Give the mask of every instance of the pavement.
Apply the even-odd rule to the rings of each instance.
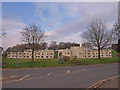
[[[104,84],[100,87],[98,88],[119,88],[120,90],[120,85],[119,87],[118,83],[119,85],[118,80],[119,78],[120,79],[120,77],[118,78],[118,77],[110,81],[108,81],[108,82]]]
[[[102,80],[90,86],[88,89],[94,88],[98,89],[99,88],[111,88],[115,89],[119,88],[120,90],[118,83],[119,78],[120,76],[116,75],[117,76],[113,76],[109,78]]]
[[[4,81],[4,79],[2,84],[3,88],[87,88],[96,83],[100,81],[111,77],[114,76],[118,75],[118,64],[102,64],[100,65],[94,65],[78,66],[64,67],[46,68],[29,69],[7,70],[3,70],[3,73],[2,73],[4,77],[7,76],[18,76],[20,77],[15,80],[12,80]],[[116,82],[115,80],[114,84]]]

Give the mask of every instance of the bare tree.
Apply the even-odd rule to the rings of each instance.
[[[115,23],[113,27],[113,31],[115,35],[115,37],[116,37],[118,41],[117,48],[117,52],[120,52],[120,20],[117,20],[119,21]]]
[[[56,45],[57,47],[56,41],[51,41],[49,49],[57,50],[56,49]]]
[[[48,43],[44,42],[43,42],[39,45],[41,46],[41,50],[42,48],[43,50],[48,48]]]
[[[84,47],[88,49],[92,49],[92,44],[89,42],[84,42],[83,44],[82,42],[82,47]]]
[[[21,38],[23,42],[28,43],[29,47],[30,46],[32,50],[32,63],[34,59],[34,56],[35,44],[37,44],[43,41],[44,39],[45,32],[44,34],[44,32],[39,25],[35,24],[31,24],[33,25],[26,26],[25,29],[24,27],[22,32],[20,32],[22,37],[23,38]]]
[[[95,20],[93,20],[88,27],[88,30],[87,31],[83,33],[83,37],[93,45],[93,46],[98,48],[98,58],[100,58],[100,50],[108,46],[110,46],[113,40],[113,32],[112,31],[107,29],[107,25],[102,21],[104,20],[97,19]]]

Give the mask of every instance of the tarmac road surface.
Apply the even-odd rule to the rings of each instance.
[[[92,85],[99,81],[113,76],[118,75],[118,64],[102,64],[98,65],[94,65],[78,66],[63,67],[45,68],[27,69],[9,70],[3,70],[3,76],[22,76],[18,79],[9,81],[3,81],[2,85],[4,89],[5,88],[87,88]]]

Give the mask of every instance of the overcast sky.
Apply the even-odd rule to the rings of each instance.
[[[35,23],[39,24],[46,33],[47,37],[45,39],[46,42],[49,43],[54,40],[55,41],[59,43],[60,42],[73,42],[82,43],[83,41],[82,37],[81,36],[82,33],[87,30],[87,27],[92,20],[97,18],[102,19],[107,23],[109,29],[111,29],[113,24],[114,24],[117,19],[118,13],[118,6],[117,2],[83,2],[77,2],[73,3],[69,2],[45,2],[38,2],[32,3],[34,2],[23,2],[19,3],[11,2],[3,2],[2,5],[2,28],[6,30],[7,34],[5,38],[3,38],[3,44],[4,48],[7,48],[23,42],[20,42],[20,34],[19,32],[27,25],[31,25],[29,24]]]

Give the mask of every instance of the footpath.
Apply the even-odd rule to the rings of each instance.
[[[102,80],[89,87],[89,89],[87,90],[91,90],[92,89],[93,90],[93,88],[96,90],[98,89],[96,88],[118,88],[118,90],[120,90],[120,84],[119,86],[120,82],[119,84],[120,76],[116,75],[118,76],[114,76],[107,79]]]
[[[119,81],[120,77],[118,77],[113,80],[109,81],[103,85],[98,88],[119,88],[120,90]]]

